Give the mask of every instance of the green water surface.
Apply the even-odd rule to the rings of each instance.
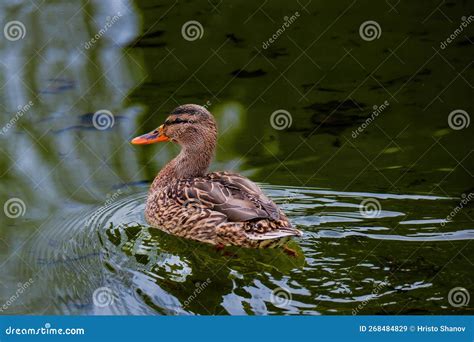
[[[238,315],[296,314],[473,314],[474,212],[470,195],[473,191],[473,124],[467,125],[473,113],[473,63],[474,21],[442,48],[442,44],[474,13],[470,1],[401,1],[396,4],[382,1],[175,1],[10,1],[0,3],[0,26],[19,20],[24,26],[24,37],[14,40],[0,35],[0,185],[1,222],[0,227],[0,314],[209,314]],[[137,147],[129,144],[130,138],[158,127],[174,107],[187,103],[206,105],[217,118],[220,136],[213,170],[235,170],[259,183],[267,194],[282,207],[304,236],[291,243],[299,256],[293,258],[277,250],[217,250],[213,247],[172,237],[148,227],[143,216],[146,192],[155,175],[180,149],[170,144]],[[379,24],[375,39],[363,39],[359,27],[369,20]],[[113,122],[98,130],[93,114],[101,110],[112,113]],[[182,28],[191,21],[199,22],[197,37],[187,37]],[[448,114],[462,115],[461,128],[453,126]],[[283,113],[285,121],[275,121],[274,112]],[[13,199],[19,211],[6,210]],[[365,212],[367,202],[376,212]],[[462,302],[452,301],[457,291]]]

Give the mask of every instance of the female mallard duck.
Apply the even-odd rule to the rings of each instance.
[[[293,227],[286,216],[262,191],[257,185],[248,179],[235,173],[225,172],[206,173],[213,158],[217,140],[217,127],[215,119],[206,108],[196,105],[190,104],[177,107],[160,127],[151,132],[135,138],[130,142],[137,145],[169,141],[177,142],[182,148],[180,153],[161,170],[154,180],[149,191],[146,203],[145,218],[151,226],[174,235],[220,246],[234,245],[253,248],[269,248],[283,245],[293,236],[301,236],[301,232]]]

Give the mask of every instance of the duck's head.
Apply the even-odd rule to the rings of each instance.
[[[158,142],[162,142],[171,141],[176,142],[186,149],[191,149],[214,148],[217,137],[217,126],[214,118],[210,112],[205,108],[201,106],[193,104],[182,105],[174,109],[162,125],[150,132],[132,139],[131,143],[137,145],[152,144]]]

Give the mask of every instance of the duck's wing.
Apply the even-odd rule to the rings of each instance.
[[[237,174],[222,172],[212,173],[205,177],[194,179],[192,183],[185,188],[185,199],[197,201],[200,205],[222,213],[227,216],[228,221],[233,222],[242,222],[260,219],[267,219],[273,221],[284,221],[289,228],[291,225],[284,214],[280,210],[269,198],[265,196],[260,188],[254,183],[248,179]]]

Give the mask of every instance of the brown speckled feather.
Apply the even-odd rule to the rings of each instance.
[[[214,244],[231,245],[237,245],[249,247],[273,247],[283,244],[292,236],[298,236],[302,233],[293,227],[285,215],[271,200],[266,197],[258,186],[249,180],[237,174],[224,172],[217,172],[200,177],[179,180],[169,184],[158,192],[151,192],[147,202],[146,216],[149,223],[154,226],[172,234]]]
[[[266,197],[258,186],[247,178],[233,173],[224,172],[206,173],[213,158],[217,142],[217,127],[215,119],[206,108],[192,104],[176,107],[161,126],[149,133],[131,140],[135,144],[148,144],[161,141],[174,141],[182,147],[180,153],[161,170],[151,185],[146,205],[145,216],[150,225],[174,235],[217,245],[234,245],[257,248],[265,248],[283,245],[293,236],[298,236],[302,233],[293,227],[286,216],[270,199]]]

